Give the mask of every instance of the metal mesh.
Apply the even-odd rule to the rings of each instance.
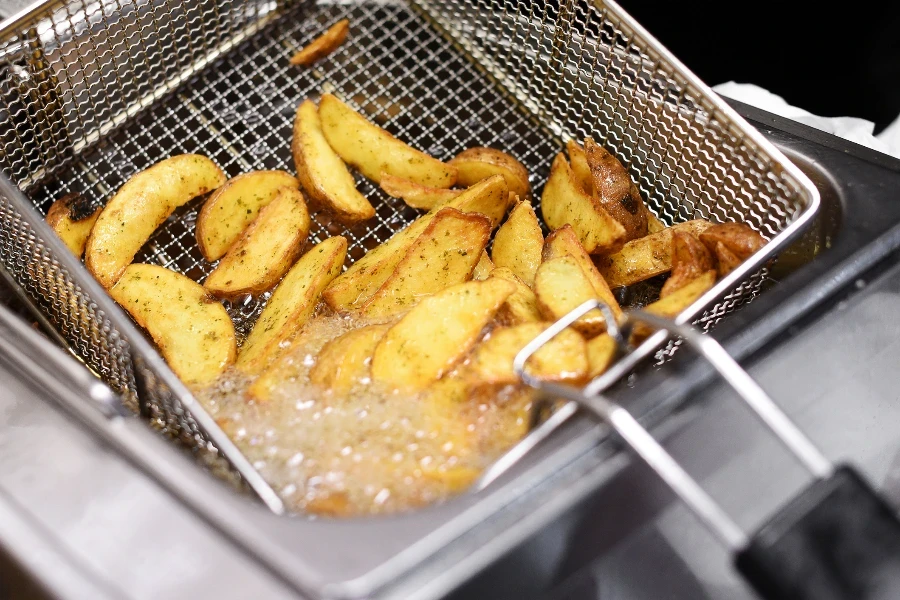
[[[538,199],[553,157],[565,138],[594,135],[625,161],[655,214],[668,223],[701,217],[719,221],[743,219],[770,239],[803,210],[799,185],[749,142],[695,89],[685,83],[612,14],[582,2],[561,1],[558,7],[522,1],[419,1],[426,14],[404,3],[376,1],[341,5],[213,0],[191,0],[187,2],[105,0],[54,2],[2,34],[0,53],[7,61],[0,77],[0,166],[42,212],[66,192],[80,192],[99,206],[134,173],[168,156],[191,151],[209,156],[231,176],[254,169],[294,169],[289,146],[295,109],[303,99],[329,90],[405,141],[443,159],[471,146],[494,146],[509,152],[527,167]],[[209,447],[209,439],[165,381],[173,374],[149,370],[81,290],[77,274],[63,269],[27,221],[32,215],[5,197],[0,204],[3,262],[67,339],[75,353],[117,389],[132,394],[137,370],[144,414],[191,447]],[[312,242],[338,234],[348,237],[351,262],[410,222],[417,213],[359,176],[358,186],[376,208],[376,218],[346,230],[324,213],[313,214]],[[200,200],[180,208],[152,238],[135,260],[160,264],[200,281],[216,266],[203,261],[193,235]],[[287,59],[331,23],[345,17],[351,20],[351,35],[341,49],[309,69],[290,66]],[[763,277],[757,275],[706,314],[704,324],[711,324],[755,294]],[[266,298],[227,306],[240,333],[246,333]]]

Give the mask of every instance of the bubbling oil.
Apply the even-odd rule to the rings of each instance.
[[[402,511],[445,500],[465,489],[482,470],[525,433],[531,394],[521,386],[469,388],[454,370],[434,386],[417,395],[404,395],[385,389],[363,376],[349,392],[337,394],[310,383],[309,372],[324,344],[351,330],[369,324],[320,310],[278,359],[279,382],[264,401],[250,395],[254,379],[232,369],[208,388],[197,391],[198,398],[292,512],[334,516],[381,514]]]

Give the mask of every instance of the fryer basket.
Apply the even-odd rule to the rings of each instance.
[[[681,316],[708,327],[758,293],[767,275],[761,267],[811,219],[819,203],[816,189],[790,162],[705,87],[612,2],[493,0],[426,0],[317,4],[285,1],[169,0],[48,0],[0,25],[0,168],[19,190],[0,185],[0,259],[75,355],[161,430],[212,459],[217,471],[241,477],[277,513],[281,502],[121,311],[43,222],[42,215],[56,197],[78,191],[99,206],[133,174],[170,155],[187,152],[206,153],[231,176],[253,169],[293,169],[289,146],[294,109],[305,98],[330,90],[399,137],[443,160],[472,145],[494,146],[511,153],[528,167],[537,199],[563,140],[592,134],[626,164],[652,211],[667,224],[694,218],[745,221],[770,241],[766,248],[719,283]],[[352,262],[412,220],[417,213],[358,176],[359,187],[376,208],[375,220],[346,229],[324,213],[313,214],[312,242],[340,233],[350,240],[348,255]],[[201,281],[215,266],[204,262],[194,242],[193,227],[200,201],[178,209],[135,259],[160,264]],[[338,51],[308,69],[289,66],[288,56],[340,18],[350,18],[352,35]],[[239,335],[247,334],[265,299],[227,304]]]

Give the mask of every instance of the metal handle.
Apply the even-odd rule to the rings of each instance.
[[[568,399],[608,423],[635,452],[667,483],[707,528],[734,554],[736,567],[764,598],[775,600],[835,600],[900,598],[900,521],[885,501],[850,467],[835,468],[714,338],[702,335],[694,329],[642,311],[627,311],[621,326],[626,332],[637,322],[676,334],[706,359],[780,441],[816,479],[754,535],[748,536],[627,410],[599,394],[591,395],[573,387],[543,382],[528,375],[523,368],[532,354],[587,312],[599,307],[612,325],[608,308],[600,301],[589,301],[574,309],[530,342],[515,358],[514,368],[523,381],[550,397]],[[621,330],[613,324],[611,334],[621,340]]]

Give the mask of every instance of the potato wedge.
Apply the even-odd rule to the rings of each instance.
[[[461,360],[478,339],[483,329],[516,287],[502,279],[490,278],[482,282],[467,282],[453,286],[423,300],[388,331],[376,348],[372,363],[372,379],[390,388],[411,392],[420,391],[439,378]]]
[[[542,256],[544,261],[564,256],[569,256],[574,258],[592,284],[597,298],[607,304],[617,319],[621,317],[622,311],[618,301],[603,277],[597,269],[590,257],[581,245],[574,231],[570,226],[566,225],[550,234],[545,241]]]
[[[502,177],[496,176],[483,181],[466,190],[463,194],[432,210],[395,234],[388,240],[368,252],[331,283],[325,291],[324,298],[330,307],[338,311],[358,310],[384,284],[405,256],[408,249],[433,220],[440,208],[450,207],[465,213],[480,213],[491,219],[492,226],[496,227],[506,210],[507,190],[505,181]]]
[[[648,234],[656,233],[668,227],[657,217],[650,210],[645,207],[647,217],[648,225]]]
[[[425,230],[410,247],[392,274],[361,309],[361,315],[371,319],[383,319],[409,310],[423,298],[450,286],[470,280],[476,265],[490,238],[491,224],[489,218],[476,213],[464,213],[452,208],[442,208]]]
[[[521,383],[520,379],[514,371],[513,362],[517,354],[531,341],[551,324],[536,322],[494,329],[488,338],[476,348],[464,370],[464,376],[478,384],[490,384],[503,385]],[[567,382],[578,382],[584,380],[588,372],[588,361],[585,341],[579,334],[569,328],[552,339],[532,356],[526,365],[526,371],[532,376],[546,381]]]
[[[643,310],[656,315],[673,319],[715,285],[716,279],[716,270],[709,270],[671,294],[647,306]],[[653,332],[653,328],[639,322],[633,329],[631,340],[633,345],[645,339]]]
[[[474,269],[472,279],[480,281],[487,279],[495,267],[486,250],[482,252],[479,260]]]
[[[291,147],[298,178],[308,194],[312,204],[333,213],[336,219],[345,224],[351,224],[372,218],[376,212],[367,199],[357,190],[355,180],[344,163],[331,147],[324,136],[320,116],[320,111],[312,101],[306,99],[297,110],[294,121]]]
[[[326,344],[317,355],[315,365],[310,369],[309,376],[311,383],[331,391],[334,395],[345,395],[362,380],[369,376],[370,363],[376,347],[389,328],[390,324],[376,324],[352,330]]]
[[[413,208],[429,210],[456,197],[464,191],[447,189],[427,187],[405,179],[388,174],[382,174],[379,184],[382,190],[391,197],[401,199],[409,206]]]
[[[492,260],[497,267],[508,267],[527,284],[531,285],[534,280],[534,275],[540,263],[544,240],[540,224],[529,202],[519,202],[512,210],[507,220],[497,231],[492,248]]]
[[[592,379],[600,375],[608,369],[610,365],[614,362],[618,352],[617,342],[612,337],[605,333],[595,337],[588,341],[586,345],[587,357],[589,366],[588,373],[588,377]]]
[[[511,193],[516,194],[522,200],[528,200],[531,196],[531,188],[527,170],[522,163],[506,153],[493,148],[483,147],[473,147],[465,150],[448,162],[458,170],[457,184],[463,186],[469,186],[493,175],[502,175],[505,179]]]
[[[73,254],[80,258],[84,253],[88,237],[101,211],[100,207],[94,209],[88,200],[79,193],[68,194],[57,200],[52,204],[46,215],[46,222],[60,238]]]
[[[549,178],[545,186],[541,202],[541,210],[545,222],[551,230],[556,230],[569,223],[575,231],[581,244],[589,254],[610,251],[620,246],[625,240],[626,233],[624,227],[603,208],[598,199],[584,192],[577,181],[571,168],[562,153],[558,153],[553,162]]]
[[[660,292],[660,298],[664,298],[698,277],[707,271],[715,268],[715,263],[712,255],[706,247],[696,236],[686,231],[673,231],[672,269],[670,277],[663,286]]]
[[[124,184],[102,210],[90,234],[86,247],[85,263],[88,269],[103,286],[108,288],[115,284],[135,255],[159,225],[163,223],[175,209],[196,197],[217,188],[226,181],[225,174],[208,158],[193,153],[168,158],[133,176]]]
[[[766,240],[758,233],[744,223],[724,223],[722,224],[715,224],[703,231],[700,235],[700,239],[710,250],[714,251],[716,243],[720,242],[735,256],[743,262],[766,244]]]
[[[625,228],[625,242],[645,236],[648,232],[646,208],[637,186],[633,183],[627,170],[617,158],[590,138],[585,138],[584,147],[593,181],[594,194],[604,209]]]
[[[383,173],[403,178],[428,187],[449,188],[457,182],[457,169],[405,144],[386,131],[374,124],[332,95],[327,93],[322,95],[319,105],[319,114],[325,138],[337,154],[345,161],[356,168],[372,181],[379,182]]]
[[[595,263],[609,286],[613,288],[630,285],[669,271],[672,267],[672,239],[674,231],[686,231],[698,236],[712,224],[707,221],[698,219],[681,223],[627,243],[617,252],[596,258]]]
[[[541,315],[538,309],[536,297],[531,288],[526,284],[508,268],[504,267],[494,269],[491,274],[491,278],[499,278],[514,284],[517,288],[507,299],[500,311],[498,317],[502,322],[513,325],[529,322],[536,322],[541,320]]]
[[[261,209],[258,216],[235,243],[204,282],[204,287],[216,296],[223,298],[234,298],[248,294],[257,296],[272,288],[292,266],[299,255],[310,229],[310,218],[303,195],[298,189],[282,188],[275,199]]]
[[[581,268],[576,259],[570,256],[563,256],[543,262],[537,271],[534,288],[539,311],[545,319],[553,321],[557,320],[587,300],[598,298],[591,281]],[[604,332],[606,328],[605,320],[599,309],[594,309],[583,316],[573,324],[574,328],[589,338]]]
[[[347,242],[345,238],[338,236],[327,239],[309,250],[294,264],[276,288],[242,347],[236,363],[238,369],[247,374],[259,373],[282,352],[283,348],[312,316],[323,289],[340,272],[346,256]]]
[[[567,142],[567,150],[571,167],[576,180],[585,194],[590,195],[594,195],[593,179],[584,149],[579,143],[572,139]]]
[[[183,275],[159,266],[147,264],[133,264],[126,267],[121,277],[109,291],[111,297],[131,314],[135,321],[149,333],[168,364],[180,379],[190,385],[202,385],[210,383],[235,361],[236,351],[235,331],[230,318],[222,305],[201,286]]]
[[[197,218],[196,227],[196,236],[200,250],[206,260],[212,262],[222,257],[256,218],[261,208],[270,203],[276,196],[281,188],[299,189],[299,181],[294,177],[285,171],[256,171],[239,175],[227,181],[211,195],[204,204]]]
[[[349,31],[349,19],[342,19],[331,26],[321,35],[293,55],[290,60],[290,64],[294,65],[307,66],[323,58],[335,50],[344,43]]]
[[[743,261],[727,248],[722,242],[718,241],[715,245],[714,252],[717,262],[717,270],[719,277],[723,277],[739,266]]]

